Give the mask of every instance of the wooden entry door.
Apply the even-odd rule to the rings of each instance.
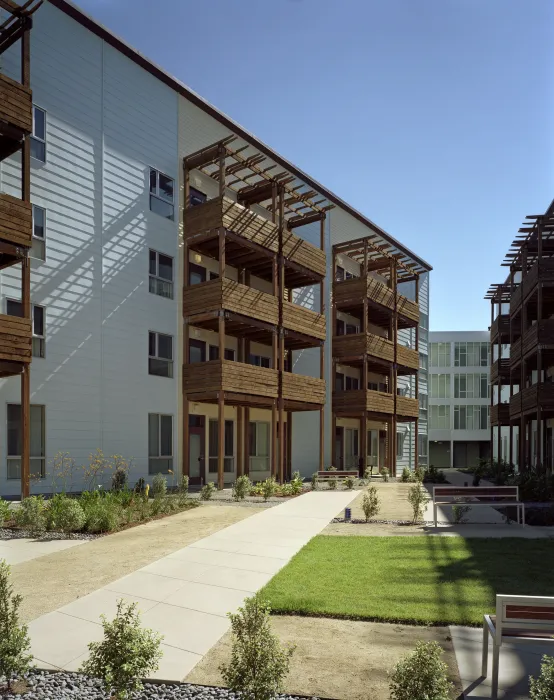
[[[339,426],[336,427],[335,444],[335,450],[333,466],[338,470],[343,470],[344,460],[343,456],[344,454],[344,428]]]
[[[189,418],[189,483],[192,485],[203,485],[204,481],[205,463],[205,421],[203,416],[190,415]]]

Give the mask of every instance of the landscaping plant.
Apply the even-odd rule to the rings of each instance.
[[[316,472],[312,474],[311,479],[311,488],[313,491],[317,490],[318,486],[318,476],[317,472]]]
[[[355,480],[354,478],[349,476],[344,479],[343,483],[345,487],[349,490],[353,489],[355,485]]]
[[[71,457],[70,453],[61,451],[56,454],[50,464],[51,489],[53,494],[61,492],[64,493],[70,492],[72,489],[74,473],[76,468],[75,460]]]
[[[459,505],[458,503],[463,499],[455,499],[456,503],[452,508],[453,519],[455,524],[462,524],[467,522],[467,518],[465,516],[471,511],[471,507],[466,505]]]
[[[127,487],[127,482],[128,476],[126,470],[120,467],[114,473],[112,477],[111,488],[112,491],[120,491]]]
[[[328,479],[327,481],[329,489],[334,490],[337,488],[338,482],[337,478],[333,478],[335,477]]]
[[[208,482],[201,488],[200,496],[201,500],[210,500],[215,490],[215,484],[212,482]]]
[[[375,517],[380,511],[380,501],[376,487],[372,485],[368,489],[364,495],[362,501],[362,509],[367,523],[373,517]]]
[[[419,465],[415,467],[413,474],[415,481],[423,482],[425,474],[424,468],[423,467]]]
[[[167,481],[164,475],[159,473],[154,476],[152,483],[152,487],[151,489],[153,498],[160,497],[165,497],[167,490]]]
[[[146,484],[145,483],[145,479],[142,477],[140,477],[135,484],[134,489],[133,489],[135,493],[140,494],[144,494]]]
[[[141,690],[142,684],[140,679],[158,668],[159,662],[163,655],[160,647],[162,637],[151,630],[141,628],[139,614],[137,610],[137,603],[125,604],[123,600],[118,600],[116,617],[112,621],[108,621],[105,615],[101,616],[104,637],[101,642],[93,642],[88,645],[90,656],[83,664],[80,671],[90,676],[102,679],[114,698],[122,700],[128,697],[131,692]]]
[[[303,487],[303,480],[300,475],[300,471],[296,471],[292,473],[292,477],[290,483],[292,489],[293,495],[298,495],[302,493]]]
[[[275,478],[271,476],[263,482],[262,487],[262,494],[265,501],[276,494],[278,487]]]
[[[4,523],[10,519],[12,514],[10,508],[9,503],[0,497],[0,528]]]
[[[86,491],[92,491],[97,488],[102,487],[106,473],[111,469],[111,465],[104,456],[102,450],[98,449],[93,453],[89,455],[89,464],[83,468],[86,487]]]
[[[280,488],[280,495],[284,497],[291,497],[295,495],[294,489],[292,485],[290,484],[283,484]]]
[[[530,700],[553,700],[554,696],[554,657],[544,655],[542,659],[540,675],[536,678],[532,677],[529,678],[530,686]]]
[[[223,678],[230,689],[240,696],[241,700],[271,700],[284,691],[283,682],[289,671],[290,659],[294,652],[294,647],[283,647],[271,628],[270,616],[271,608],[258,594],[245,600],[244,605],[236,614],[229,613],[233,637],[230,663],[220,667]]]
[[[251,481],[247,475],[243,475],[238,477],[233,486],[232,493],[234,500],[239,501],[244,500],[247,495],[249,495],[250,491],[252,487]]]
[[[408,500],[412,508],[413,516],[413,523],[415,524],[423,518],[424,511],[429,499],[427,491],[420,482],[416,482],[409,490],[408,495]]]
[[[64,493],[59,494],[55,494],[48,504],[47,511],[47,524],[48,530],[60,530],[65,533],[75,532],[83,529],[86,521],[85,511],[77,500],[72,498],[67,497]]]
[[[183,474],[180,479],[178,487],[178,502],[180,507],[183,507],[186,503],[188,498],[189,480],[189,476]]]
[[[443,651],[440,645],[434,641],[426,643],[418,640],[414,651],[403,658],[393,669],[389,686],[391,700],[449,700],[453,686],[448,679],[448,668],[441,658]]]
[[[388,482],[389,480],[389,472],[388,468],[384,467],[382,467],[379,471],[382,477],[382,479],[384,482]]]
[[[31,646],[26,625],[19,624],[19,608],[23,599],[21,595],[15,595],[10,580],[10,567],[4,560],[0,560],[0,677],[6,677],[8,690],[11,691],[11,680],[14,675],[21,676],[30,670],[33,657],[29,652]]]
[[[412,482],[413,480],[413,476],[412,472],[408,467],[404,467],[401,476],[401,482],[406,483]]]
[[[43,497],[41,495],[37,496],[31,496],[23,499],[19,508],[15,511],[14,516],[15,521],[18,526],[29,530],[34,535],[40,535],[46,528],[46,510]]]

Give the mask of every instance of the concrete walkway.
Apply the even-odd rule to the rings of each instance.
[[[181,549],[31,622],[29,628],[32,644],[31,649],[38,667],[77,670],[86,657],[88,643],[101,639],[100,613],[112,619],[119,599],[138,602],[144,626],[154,629],[164,635],[163,648],[164,656],[154,677],[169,680],[182,680],[230,627],[225,613],[235,611],[243,601],[261,588],[314,536],[322,531],[339,510],[348,505],[358,494],[353,491],[322,491],[309,493],[254,515]]]
[[[15,538],[6,540],[0,539],[0,559],[5,560],[7,564],[14,565],[30,561],[34,559],[77,546],[85,544],[88,540],[39,540],[24,538]]]

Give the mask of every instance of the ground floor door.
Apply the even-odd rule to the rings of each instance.
[[[453,445],[454,445],[453,464],[454,468],[466,468],[468,465],[467,444],[464,442],[454,442]]]
[[[383,468],[386,466],[387,448],[387,432],[384,430],[379,430],[379,443],[378,464],[379,468]]]
[[[379,461],[379,430],[373,429],[367,430],[367,466],[376,473],[378,473]]]
[[[343,469],[344,459],[343,461],[344,447],[344,428],[337,426],[336,430],[335,441],[335,452],[333,466],[339,470]]]
[[[203,416],[190,415],[189,419],[189,479],[191,485],[199,485],[203,484],[205,457],[205,425]]]
[[[344,469],[348,471],[353,470],[359,470],[359,430],[354,428],[346,428],[345,433],[345,452]]]

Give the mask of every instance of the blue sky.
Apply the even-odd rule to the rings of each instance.
[[[526,214],[542,212],[554,197],[554,52],[550,31],[554,23],[553,0],[224,0],[163,0],[78,0],[79,6],[350,203],[434,266],[431,281],[431,330],[478,330],[490,325],[490,305],[482,299],[489,283],[503,281],[507,271],[499,265]]]

